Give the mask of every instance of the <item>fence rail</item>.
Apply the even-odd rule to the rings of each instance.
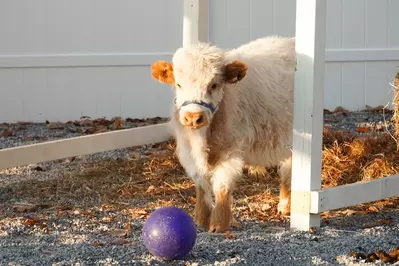
[[[91,135],[58,140],[35,144],[5,149],[0,150],[0,169],[13,167],[59,159],[88,154],[129,147],[166,141],[172,136],[168,122],[161,124],[148,126],[101,133]]]

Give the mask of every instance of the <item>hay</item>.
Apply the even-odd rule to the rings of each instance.
[[[324,129],[323,132],[323,143],[324,147],[329,148],[333,146],[336,141],[339,145],[345,142],[349,142],[355,139],[356,137],[355,133],[354,133],[350,131],[340,130],[336,131],[329,129]]]
[[[324,132],[325,139],[332,139],[331,134],[338,139],[333,144],[323,149],[323,156],[322,175],[323,187],[328,187],[353,183],[355,182],[379,178],[397,173],[399,169],[399,155],[396,151],[396,143],[389,133],[382,133],[378,135],[370,135],[366,137],[355,137],[345,132],[342,137],[338,137],[336,132]]]
[[[122,202],[128,198],[138,198],[149,195],[155,199],[168,194],[175,194],[175,190],[188,188],[192,185],[187,183],[189,180],[183,175],[183,171],[181,167],[174,156],[174,148],[169,141],[152,147],[164,151],[158,155],[154,151],[146,158],[123,160],[114,160],[110,159],[104,160],[94,163],[81,163],[76,166],[65,167],[65,171],[55,178],[50,180],[29,180],[14,184],[13,191],[16,196],[37,200],[48,198],[61,202],[79,202],[82,206],[108,202]],[[180,184],[173,187],[169,184]],[[151,187],[155,188],[151,192]]]
[[[393,96],[394,113],[393,117],[395,128],[395,136],[397,140],[399,137],[399,72],[398,72],[394,79],[394,82],[392,86],[394,91],[393,93],[394,97]],[[397,147],[398,152],[399,150],[399,143],[396,143]]]
[[[175,155],[175,144],[173,140],[156,145],[153,145],[147,153],[148,157],[135,158],[132,153],[132,159],[125,160],[105,160],[95,163],[76,164],[80,167],[65,167],[65,173],[51,180],[30,180],[13,184],[12,191],[13,195],[30,203],[54,205],[70,204],[76,207],[88,208],[101,205],[112,205],[136,218],[145,218],[156,207],[174,205],[184,209],[193,215],[195,200],[195,189],[194,184],[185,174]],[[396,141],[386,132],[359,138],[353,133],[346,131],[339,131],[325,130],[323,135],[322,172],[322,184],[324,188],[378,178],[399,172],[399,156],[396,150]],[[288,217],[281,218],[276,215],[276,208],[278,203],[279,185],[279,179],[276,168],[263,170],[258,167],[248,168],[244,173],[245,178],[239,181],[238,188],[234,193],[235,201],[234,212],[237,216],[266,221],[280,221]],[[386,200],[382,203],[396,206],[393,200]],[[132,147],[133,151],[141,147]]]

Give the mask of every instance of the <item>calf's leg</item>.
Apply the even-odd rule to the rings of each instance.
[[[196,201],[194,215],[194,220],[197,225],[206,229],[210,228],[209,227],[210,216],[211,210],[207,198],[211,198],[209,189],[204,189],[202,184],[200,183],[204,181],[199,175],[195,163],[190,153],[189,147],[188,143],[181,140],[177,142],[176,152],[179,158],[179,162],[185,170],[188,177],[189,177],[195,182],[196,192]]]
[[[207,202],[206,197],[207,196],[205,191],[201,186],[197,185],[196,186],[196,202],[195,209],[194,220],[197,225],[206,229],[209,229],[211,210],[211,209]]]
[[[231,157],[225,161],[217,165],[217,166],[212,177],[213,192],[215,196],[215,206],[211,214],[209,232],[222,233],[228,231],[230,228],[230,224],[232,220],[232,204],[233,198],[232,194],[236,183],[237,178],[239,178],[242,172],[243,164],[244,166],[243,160],[239,157]]]
[[[281,162],[280,165],[279,174],[281,182],[280,188],[280,192],[278,208],[278,213],[282,215],[289,215],[290,213],[290,208],[291,186],[291,177],[292,161],[292,157],[291,157],[286,160]]]

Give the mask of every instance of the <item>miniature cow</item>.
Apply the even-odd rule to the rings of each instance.
[[[206,43],[200,43],[195,46],[180,48],[176,51],[171,62],[157,61],[152,66],[152,75],[158,81],[173,85],[175,96],[171,117],[171,124],[174,130],[176,142],[176,153],[188,176],[195,182],[196,192],[195,221],[197,225],[207,228],[211,232],[225,232],[229,230],[232,220],[232,195],[237,181],[241,176],[244,165],[261,165],[266,167],[279,166],[279,174],[281,179],[280,198],[278,212],[285,215],[289,214],[290,208],[291,156],[290,146],[292,141],[292,123],[294,75],[296,68],[295,39],[272,36],[258,39],[232,50],[224,50]]]

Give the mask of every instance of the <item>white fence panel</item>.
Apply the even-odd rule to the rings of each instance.
[[[399,64],[399,35],[397,29],[399,19],[394,10],[399,10],[399,1],[395,0],[327,0],[327,13],[326,56],[325,95],[324,100],[325,108],[331,109],[340,106],[353,110],[362,109],[367,105],[373,106],[380,105],[385,105],[391,102],[392,96],[392,90],[389,84],[395,75]],[[223,0],[210,2],[210,41],[229,49],[261,36],[274,34],[286,36],[295,36],[295,0],[262,0],[232,1]]]
[[[393,0],[361,0],[341,1],[328,0],[327,17],[327,56],[325,98],[325,104],[328,109],[340,105],[350,109],[362,109],[366,105],[374,106],[389,104],[392,99],[392,89],[389,84],[395,75],[399,64],[399,37],[393,33],[399,22],[398,16],[391,11],[399,9],[399,1]]]
[[[175,49],[182,46],[183,0],[120,0],[116,1],[96,0],[79,1],[45,0],[0,0],[0,122],[58,120],[62,121],[76,119],[83,115],[94,117],[105,116],[140,117],[167,116],[172,99],[172,93],[168,86],[160,84],[152,79],[149,66],[154,60],[170,58]],[[397,29],[399,0],[327,0],[326,73],[324,100],[325,108],[332,109],[340,105],[351,110],[361,109],[368,105],[385,105],[391,101],[393,91],[389,85],[396,73],[399,62],[399,35]],[[295,0],[218,0],[209,2],[209,40],[223,47],[232,48],[261,36],[275,34],[286,36],[295,36]]]
[[[108,116],[137,117],[168,116],[173,91],[152,79],[149,65],[154,61],[160,59],[170,59],[171,55],[182,43],[182,26],[183,0],[149,0],[143,1],[121,0],[116,1],[96,0],[81,1],[77,0],[62,1],[58,0],[0,0],[0,122],[11,122],[25,120],[42,122],[46,119],[51,120],[72,120],[84,115],[95,117]]]

